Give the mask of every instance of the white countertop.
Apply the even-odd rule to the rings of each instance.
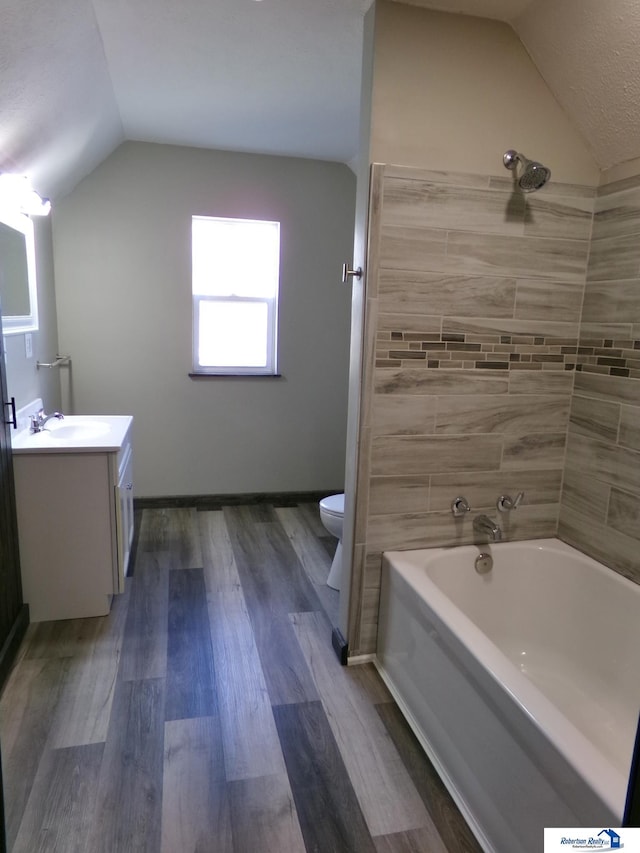
[[[11,441],[14,455],[42,453],[108,452],[120,450],[126,435],[133,421],[133,417],[128,415],[117,416],[97,415],[68,415],[63,419],[51,418],[41,432],[32,433],[28,426],[16,432],[12,430]]]

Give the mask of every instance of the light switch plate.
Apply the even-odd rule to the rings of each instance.
[[[25,352],[26,358],[33,358],[33,350],[32,333],[25,333]]]

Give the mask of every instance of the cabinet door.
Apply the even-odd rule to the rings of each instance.
[[[15,494],[9,420],[4,355],[0,316],[0,393],[2,408],[0,415],[0,647],[4,647],[5,642],[13,630],[14,641],[11,645],[11,653],[3,654],[0,660],[0,688],[7,675],[20,637],[14,629],[23,608],[17,525]],[[6,853],[6,846],[1,765],[0,768],[0,853]],[[24,618],[24,628],[26,628],[26,618]]]
[[[11,410],[7,395],[2,336],[0,331],[0,392],[2,399],[2,411],[0,415],[0,596],[0,648],[2,647],[22,609],[22,594],[19,555],[14,481],[10,432]],[[0,686],[10,664],[11,660],[0,664]]]
[[[117,490],[117,537],[118,587],[117,592],[124,592],[124,579],[128,572],[129,559],[134,535],[133,484],[132,452],[130,446],[127,446],[121,467]]]

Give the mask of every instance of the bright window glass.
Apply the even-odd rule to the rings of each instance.
[[[280,227],[278,222],[193,216],[192,222],[192,271],[194,359],[194,371],[206,373],[253,373],[274,374],[277,368],[276,350],[277,340],[277,304],[279,281]]]

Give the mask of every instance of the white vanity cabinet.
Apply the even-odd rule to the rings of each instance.
[[[134,532],[131,425],[133,418],[122,416],[108,418],[96,416],[92,422],[109,423],[111,431],[85,440],[63,441],[55,439],[55,428],[38,443],[39,435],[30,436],[27,447],[14,447],[14,466],[21,566],[24,601],[29,604],[31,622],[107,615],[110,609],[112,596],[123,591]],[[70,424],[73,418],[68,418],[60,424]]]

